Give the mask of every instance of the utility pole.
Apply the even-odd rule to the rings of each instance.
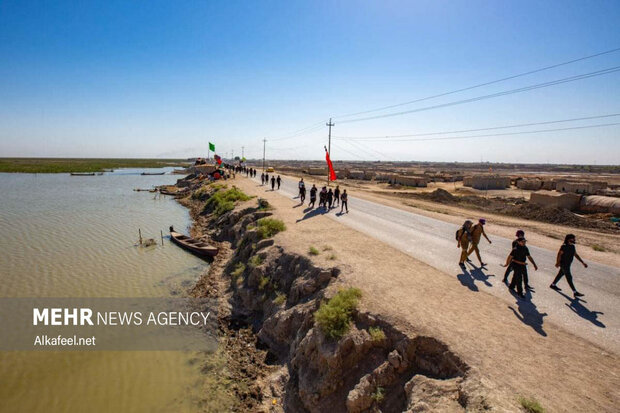
[[[334,125],[336,124],[332,123],[332,118],[330,118],[329,123],[325,123],[327,124],[325,125],[329,127],[328,138],[328,152],[331,159],[331,130],[332,126],[336,126]],[[327,177],[327,184],[329,187],[330,178],[329,180],[330,173],[329,175],[329,170],[328,168]]]
[[[242,157],[241,157],[243,161],[244,155],[244,146],[242,146]]]
[[[265,151],[266,143],[266,139],[263,139],[264,146],[263,147],[263,161],[262,165],[263,173],[265,170]]]
[[[234,164],[234,149],[232,149],[231,152],[231,160]]]

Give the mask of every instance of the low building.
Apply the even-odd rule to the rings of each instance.
[[[517,188],[527,190],[531,190],[536,191],[541,189],[543,184],[543,181],[537,178],[524,178],[522,179],[517,179],[516,184]]]
[[[550,191],[538,191],[530,194],[530,201],[531,203],[545,207],[554,208],[564,208],[572,211],[579,209],[582,196],[577,194],[569,193],[561,193]]]
[[[595,181],[573,181],[563,180],[556,183],[556,190],[560,192],[570,193],[589,194],[594,194],[598,191],[607,188],[607,182]]]
[[[310,175],[322,175],[327,176],[327,168],[308,168],[306,172]]]
[[[552,179],[544,179],[542,183],[542,188],[540,189],[549,190],[555,190],[556,188],[556,181]]]
[[[505,189],[510,187],[511,183],[510,178],[505,176],[495,175],[474,175],[470,177],[463,178],[464,186],[470,186],[476,189],[482,190]]]
[[[392,184],[407,186],[416,187],[427,187],[428,182],[428,178],[423,176],[412,176],[396,175],[392,175],[389,181]]]

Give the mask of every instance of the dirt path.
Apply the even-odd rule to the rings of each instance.
[[[473,292],[462,286],[454,277],[441,272],[393,248],[326,217],[319,215],[298,222],[302,213],[291,201],[244,178],[237,178],[233,183],[248,193],[266,198],[276,207],[276,215],[286,223],[288,230],[277,235],[277,242],[294,252],[307,254],[310,246],[314,246],[322,252],[312,259],[325,266],[339,265],[343,271],[341,278],[344,282],[361,288],[364,292],[363,305],[374,311],[404,322],[412,328],[444,341],[484,378],[488,379],[489,385],[516,399],[520,395],[537,398],[549,411],[615,411],[620,399],[620,361],[618,356],[564,331],[552,323],[541,320],[523,319],[524,302],[515,302],[511,305],[485,292]]]

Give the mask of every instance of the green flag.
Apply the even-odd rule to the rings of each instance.
[[[209,150],[215,152],[215,145],[213,143],[209,142]]]

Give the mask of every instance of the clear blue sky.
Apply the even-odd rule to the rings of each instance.
[[[620,47],[620,1],[447,1],[432,0],[410,1],[62,1],[3,0],[0,4],[0,156],[143,157],[184,157],[204,155],[210,139],[222,155],[245,146],[246,157],[262,157],[262,138],[266,136],[269,159],[321,159],[327,139],[327,126],[290,139],[275,140],[297,130],[336,117],[333,135],[349,137],[408,134],[469,129],[620,113],[620,72],[537,90],[471,103],[370,121],[343,124],[340,115],[403,102],[488,81]],[[394,142],[333,140],[333,159],[541,162],[620,164],[620,125],[600,128],[454,140]],[[521,87],[620,65],[620,51],[562,67],[465,92],[392,109],[398,111],[444,103]],[[497,131],[510,132],[620,122],[620,117]]]

